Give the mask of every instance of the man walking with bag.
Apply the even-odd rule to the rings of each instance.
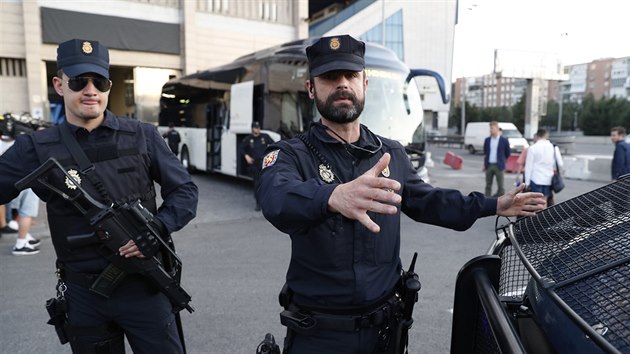
[[[538,139],[535,144],[529,147],[525,167],[525,183],[532,192],[538,192],[542,193],[548,198],[552,192],[552,180],[557,165],[557,173],[560,174],[560,169],[563,165],[563,161],[559,149],[552,144],[548,139],[549,135],[545,129],[539,129],[536,133]]]

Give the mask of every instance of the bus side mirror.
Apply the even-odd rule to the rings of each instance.
[[[445,87],[445,83],[443,77],[438,73],[434,71],[425,69],[411,69],[409,74],[406,80],[407,85],[409,81],[415,77],[420,76],[430,76],[434,78],[437,82],[440,92],[443,104],[447,104],[450,100],[450,96],[446,95]]]

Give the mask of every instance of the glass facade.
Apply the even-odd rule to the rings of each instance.
[[[379,24],[366,32],[359,37],[363,41],[381,44],[394,51],[400,60],[404,62],[404,47],[403,26],[402,9],[401,9],[385,20],[385,41],[383,41],[383,32],[382,23]]]

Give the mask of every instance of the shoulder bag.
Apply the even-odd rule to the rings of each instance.
[[[564,181],[559,168],[556,156],[556,147],[554,144],[554,151],[553,149],[555,165],[556,168],[554,172],[554,175],[552,176],[551,187],[554,193],[558,193],[564,189],[565,187]]]

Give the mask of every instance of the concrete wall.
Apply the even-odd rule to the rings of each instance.
[[[612,156],[596,155],[576,155],[574,156],[567,156],[563,157],[564,165],[564,177],[568,179],[586,180],[603,182],[607,182],[611,181],[611,170]]]
[[[575,149],[579,152],[569,155],[563,155],[564,165],[564,176],[568,179],[586,180],[602,182],[611,182],[611,174],[612,154],[614,149],[609,136],[576,136],[575,141]],[[591,153],[585,152],[592,149]]]
[[[21,3],[0,2],[0,9],[2,20],[0,20],[0,58],[14,58],[25,59],[25,55],[24,28]],[[0,76],[0,115],[6,112],[21,113],[28,110],[27,81],[27,77],[4,76]]]

